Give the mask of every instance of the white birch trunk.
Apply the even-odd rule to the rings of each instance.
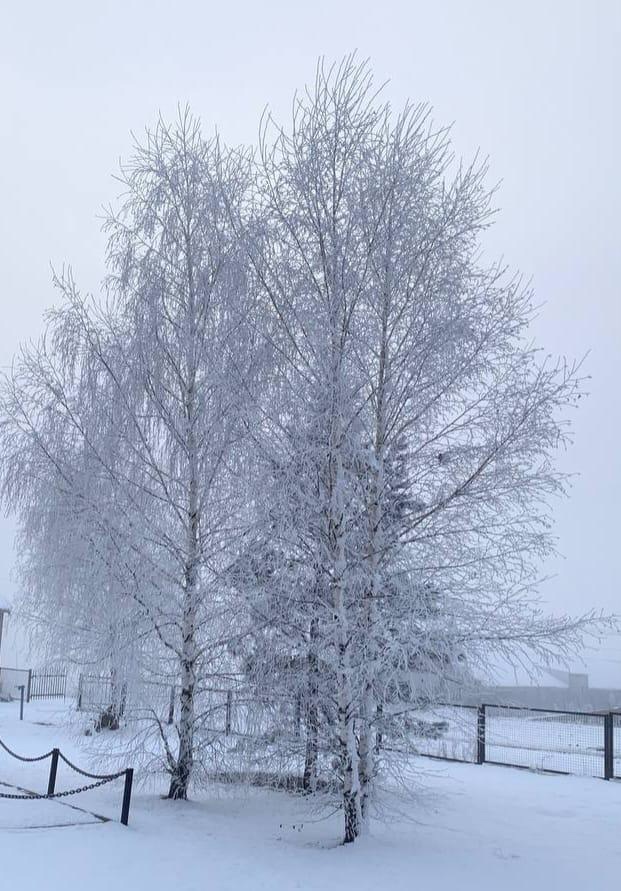
[[[383,544],[381,528],[382,524],[382,500],[384,493],[385,426],[385,386],[387,351],[387,331],[386,312],[383,312],[376,391],[375,420],[374,463],[370,488],[370,502],[368,510],[368,583],[364,592],[362,624],[364,659],[364,684],[361,703],[360,755],[361,811],[364,826],[368,826],[373,781],[376,771],[376,759],[377,753],[376,730],[377,705],[375,694],[375,677],[377,661],[375,630],[375,601],[380,592],[379,563]]]
[[[345,477],[342,453],[343,448],[340,412],[340,398],[339,363],[337,359],[333,376],[333,389],[334,397],[331,422],[329,527],[328,531],[332,562],[332,598],[336,627],[338,738],[343,787],[344,843],[354,842],[360,833],[361,821],[359,759],[355,728],[355,701],[350,649],[350,625],[347,614],[346,593],[347,557],[345,543]]]

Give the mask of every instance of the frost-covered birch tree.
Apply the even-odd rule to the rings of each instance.
[[[279,358],[284,404],[273,430],[286,438],[281,447],[286,455],[295,429],[306,440],[303,475],[297,484],[299,508],[297,526],[289,531],[300,547],[305,540],[317,582],[316,590],[328,592],[319,621],[324,657],[335,679],[332,688],[336,717],[337,753],[340,765],[346,840],[352,841],[358,833],[360,810],[357,744],[354,727],[356,698],[353,686],[351,636],[353,632],[351,602],[358,597],[357,567],[351,556],[357,519],[354,497],[354,468],[359,447],[358,410],[361,396],[354,362],[358,308],[365,280],[367,257],[361,243],[359,162],[378,115],[365,92],[345,70],[342,77],[328,78],[319,75],[314,96],[296,103],[291,133],[279,128],[273,144],[264,130],[260,148],[260,198],[264,237],[256,242],[251,259],[264,294],[265,332]]]
[[[501,267],[485,267],[480,258],[480,237],[491,218],[491,195],[484,187],[485,164],[455,168],[446,132],[433,129],[426,108],[408,108],[393,123],[387,115],[367,148],[364,210],[370,255],[359,354],[367,401],[362,415],[369,454],[364,480],[366,535],[363,547],[364,576],[361,643],[364,648],[359,740],[362,812],[366,814],[375,767],[377,725],[387,720],[386,683],[391,668],[419,667],[410,685],[390,684],[390,699],[401,689],[410,703],[430,697],[420,681],[423,665],[440,679],[455,675],[454,654],[467,652],[480,669],[493,649],[524,655],[525,632],[532,656],[545,657],[572,639],[577,626],[565,620],[541,622],[533,598],[537,559],[548,554],[551,544],[545,498],[562,490],[562,477],[554,472],[549,456],[564,441],[564,428],[557,420],[558,410],[572,405],[580,394],[576,369],[542,358],[526,339],[531,313],[530,293]],[[445,623],[438,626],[437,602],[428,600],[428,591],[441,591]]]
[[[369,815],[373,783],[378,770],[378,736],[400,732],[398,716],[434,694],[421,679],[435,674],[435,696],[467,652],[473,665],[484,666],[492,651],[522,659],[547,657],[576,642],[582,621],[543,619],[536,598],[537,563],[551,548],[547,499],[563,490],[563,477],[553,469],[553,453],[567,438],[562,416],[580,395],[577,369],[541,356],[527,341],[532,297],[519,278],[481,260],[481,234],[491,221],[491,194],[484,188],[485,165],[460,166],[454,162],[447,133],[434,129],[425,108],[409,107],[397,118],[378,100],[368,68],[349,59],[330,69],[319,66],[314,87],[296,99],[290,128],[265,126],[260,146],[259,203],[251,261],[263,296],[263,335],[272,346],[280,382],[265,411],[269,436],[281,459],[270,462],[279,491],[280,517],[270,511],[273,533],[287,556],[304,553],[317,581],[311,617],[323,668],[322,695],[332,700],[337,718],[332,748],[338,759],[346,842],[356,839]]]
[[[196,698],[205,675],[223,670],[219,663],[231,630],[230,604],[222,596],[219,574],[237,534],[241,505],[236,478],[241,462],[241,376],[249,373],[249,343],[243,321],[247,287],[239,245],[224,208],[242,200],[247,169],[243,158],[223,151],[216,140],[203,141],[197,122],[185,111],[173,128],[159,122],[120,174],[126,191],[121,209],[108,215],[108,271],[105,302],[82,298],[69,274],[55,279],[63,302],[50,316],[48,333],[38,347],[24,349],[4,387],[2,442],[6,501],[19,509],[24,546],[23,571],[33,608],[69,618],[78,600],[85,622],[96,617],[92,606],[112,588],[119,593],[107,610],[127,615],[127,602],[149,641],[140,650],[147,656],[151,679],[178,685],[177,746],[156,720],[171,777],[169,797],[185,799],[192,771],[197,726]],[[57,562],[45,563],[61,531],[68,547],[61,573]],[[58,525],[59,505],[70,528]]]
[[[344,842],[354,842],[370,820],[379,780],[409,757],[418,719],[412,714],[501,657],[526,664],[551,658],[576,645],[590,618],[546,618],[537,600],[538,566],[553,548],[549,503],[566,485],[554,466],[555,451],[568,441],[567,415],[580,397],[579,368],[547,357],[531,344],[532,295],[518,276],[484,260],[483,237],[494,213],[485,164],[457,164],[447,130],[435,128],[425,106],[409,106],[397,116],[381,101],[367,66],[349,58],[331,69],[319,64],[314,86],[295,99],[290,126],[264,119],[257,153],[229,152],[201,137],[197,122],[184,112],[175,128],[159,123],[122,172],[124,203],[107,217],[109,275],[101,301],[82,297],[69,273],[56,278],[62,304],[49,315],[48,333],[38,345],[24,348],[2,387],[0,447],[4,504],[20,518],[21,573],[28,610],[51,629],[46,640],[82,664],[105,665],[118,679],[143,678],[177,690],[175,736],[165,727],[155,702],[146,703],[142,750],[162,754],[173,798],[185,798],[198,754],[210,737],[211,710],[201,697],[213,679],[242,685],[246,704],[283,726],[257,744],[286,771],[300,768],[305,791],[335,790],[344,814]]]

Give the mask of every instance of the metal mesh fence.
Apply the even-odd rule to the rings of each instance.
[[[295,701],[282,698],[270,700],[256,698],[251,691],[241,688],[234,691],[230,689],[206,688],[198,691],[196,699],[196,710],[202,717],[205,727],[210,730],[240,736],[265,739],[280,736],[298,735],[300,729],[301,714],[296,711]]]
[[[29,700],[52,698],[64,698],[66,694],[67,678],[67,672],[57,673],[49,673],[35,672],[31,674],[29,693]]]
[[[621,713],[606,716],[602,713],[577,712],[496,705],[479,706],[443,704],[409,711],[396,722],[387,721],[380,733],[383,749],[453,761],[488,763],[594,777],[621,776]],[[196,689],[195,710],[200,728],[212,732],[264,741],[289,739],[293,745],[305,733],[301,706],[293,699],[275,697],[268,700],[256,697],[256,691],[240,688],[234,690],[225,688],[200,688]],[[123,713],[127,717],[155,712],[160,720],[172,722],[178,689],[168,684],[133,683],[122,691]],[[78,708],[91,712],[104,711],[118,696],[118,688],[109,677],[84,675],[80,678]],[[28,672],[0,669],[0,681],[13,690]],[[609,736],[606,742],[606,720]]]
[[[168,721],[171,704],[171,685],[157,683],[114,681],[110,676],[80,675],[78,684],[77,701],[77,710],[97,715],[111,709],[120,716],[156,714],[159,720]]]
[[[621,778],[621,714],[591,713],[492,705],[480,706],[443,705],[413,712],[406,723],[407,735],[392,744],[401,751],[411,749],[422,756],[475,763],[488,763],[587,776]],[[606,742],[606,721],[611,721],[609,743]]]
[[[297,736],[300,731],[301,714],[296,713],[295,701],[286,698],[270,700],[253,699],[249,692],[240,691],[232,695],[230,702],[230,731],[237,734],[266,739],[272,738]]]
[[[405,723],[406,740],[416,753],[436,758],[476,763],[477,759],[477,706],[445,705],[412,712]]]
[[[233,715],[229,708],[232,696],[231,691],[221,688],[207,688],[197,691],[197,712],[202,716],[201,721],[203,728],[213,732],[225,732],[230,727]]]
[[[382,748],[441,759],[473,763],[482,762],[593,777],[605,777],[605,714],[490,705],[483,707],[445,704],[410,712],[402,723],[399,736],[394,736],[389,732],[382,734]],[[220,729],[228,727],[229,732],[250,737],[295,736],[303,732],[294,704],[288,701],[272,702],[253,701],[242,693],[230,694],[227,708],[225,691],[221,691],[221,709],[224,713],[224,725],[219,721],[217,725]],[[612,716],[613,775],[621,779],[621,713]]]
[[[503,764],[534,769],[598,777],[604,777],[604,716],[600,714],[552,711],[503,706],[487,705],[485,711],[485,760],[491,763]]]
[[[621,713],[613,714],[613,776],[621,779]]]
[[[282,699],[264,700],[256,698],[252,691],[241,689],[198,687],[195,691],[195,702],[194,709],[197,716],[197,726],[207,731],[249,737],[266,738],[281,735],[295,735],[299,734],[300,716],[296,710],[295,701]],[[165,683],[151,683],[136,681],[125,684],[114,683],[109,676],[81,675],[78,683],[77,707],[79,711],[95,714],[100,714],[113,705],[119,709],[119,714],[127,718],[143,716],[147,713],[154,714],[162,721],[173,720],[179,693],[178,686]]]
[[[113,685],[110,677],[105,677],[90,675],[80,675],[78,687],[77,702],[77,708],[82,711],[93,712],[101,711],[109,706],[112,698],[112,691]]]

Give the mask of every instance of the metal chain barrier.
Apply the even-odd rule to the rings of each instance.
[[[82,770],[75,765],[60,752],[59,753],[59,757],[66,765],[79,774],[85,777],[92,779],[104,781],[109,781],[118,778],[124,774],[125,770],[120,771],[114,774],[104,775],[93,774]]]
[[[54,750],[51,750],[43,755],[35,757],[29,757],[21,756],[11,750],[5,743],[0,740],[0,746],[10,755],[18,760],[25,762],[36,762],[44,760],[52,756]]]
[[[24,800],[31,799],[53,799],[66,797],[83,792],[92,790],[116,779],[123,774],[118,774],[108,778],[102,779],[97,782],[77,788],[51,794],[30,793],[22,794],[4,793],[0,792],[0,798]]]
[[[67,797],[97,788],[122,777],[125,778],[120,822],[124,825],[128,825],[129,813],[133,780],[133,768],[128,768],[113,774],[102,775],[87,772],[78,767],[65,757],[59,749],[55,748],[43,755],[35,757],[20,756],[12,750],[0,739],[0,747],[6,751],[9,755],[22,762],[38,762],[51,758],[50,770],[47,793],[43,794],[33,792],[7,793],[0,792],[0,799],[23,800],[37,799],[42,800],[48,800]],[[70,769],[84,777],[95,780],[95,782],[73,789],[60,792],[55,791],[57,769],[59,760],[63,761]]]

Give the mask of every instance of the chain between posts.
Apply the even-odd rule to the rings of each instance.
[[[53,755],[54,750],[50,750],[50,751],[40,756],[32,757],[21,756],[14,752],[0,739],[0,747],[4,749],[7,753],[18,760],[31,763],[40,761],[45,760]]]
[[[23,794],[4,793],[0,792],[0,798],[25,800],[30,799],[35,799],[40,800],[61,798],[66,797],[93,789],[104,785],[118,778],[122,774],[118,774],[112,777],[100,780],[94,783],[70,790],[49,794],[30,792]]]
[[[79,774],[85,777],[97,780],[112,780],[120,777],[127,771],[122,770],[114,774],[104,775],[100,775],[87,772],[79,768],[66,758],[59,749],[59,757],[66,765]]]
[[[103,775],[86,772],[71,762],[59,749],[55,748],[40,756],[32,757],[18,755],[0,739],[0,747],[6,751],[9,755],[20,761],[30,763],[51,759],[47,793],[26,792],[22,794],[0,792],[1,799],[21,800],[36,799],[40,800],[62,798],[77,794],[97,788],[124,776],[125,780],[124,785],[123,798],[120,821],[124,825],[128,825],[129,812],[133,779],[133,769],[129,768],[113,774]],[[84,777],[95,780],[93,783],[61,792],[55,792],[55,786],[59,759],[63,761],[69,768]]]

